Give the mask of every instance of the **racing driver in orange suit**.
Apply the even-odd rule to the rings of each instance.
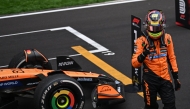
[[[141,66],[142,64],[143,66],[143,75],[142,84],[144,96],[145,108],[143,109],[158,109],[159,107],[156,101],[157,101],[157,93],[159,94],[161,98],[164,105],[163,109],[176,109],[175,102],[175,95],[171,77],[170,76],[170,72],[172,74],[176,91],[180,89],[181,85],[178,78],[178,68],[176,58],[174,51],[173,43],[171,35],[167,33],[165,33],[165,25],[166,27],[164,13],[160,10],[149,10],[148,14],[146,15],[144,25],[145,29],[142,33],[142,36],[137,39],[134,48],[136,49],[132,57],[132,66],[136,68]]]

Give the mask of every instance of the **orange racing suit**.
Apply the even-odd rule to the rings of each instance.
[[[167,59],[168,57],[171,64],[172,70],[174,72],[178,72],[177,62],[176,61],[176,57],[174,53],[174,50],[173,43],[172,39],[170,35],[166,33],[164,42],[165,40],[166,47],[160,47],[160,40],[155,40],[154,42],[155,48],[156,46],[155,50],[151,50],[152,52],[145,58],[144,63],[150,69],[157,75],[163,78],[163,79],[171,81],[171,78],[168,71],[168,61]],[[132,60],[132,66],[136,68],[141,66],[143,64],[139,62],[138,63],[137,57],[142,53],[144,48],[143,45],[143,44],[147,44],[148,46],[148,42],[146,38],[147,37],[141,36],[136,41],[136,51],[133,55]]]
[[[170,34],[165,33],[162,38],[163,39],[155,40],[149,38],[145,35],[143,35],[137,39],[134,48],[135,48],[134,53],[131,60],[132,64],[132,66],[136,68],[141,66],[143,63],[143,78],[142,82],[144,95],[145,107],[145,109],[158,109],[158,105],[156,101],[157,95],[158,92],[161,97],[162,101],[165,106],[163,109],[176,109],[175,106],[175,98],[174,91],[172,83],[172,80],[170,76],[169,69],[173,72],[178,72],[178,70],[175,53],[174,52],[173,42]],[[143,52],[145,44],[147,48],[149,46],[150,54],[146,56],[144,61],[141,64],[138,60],[138,56]],[[152,42],[151,46],[150,42]]]

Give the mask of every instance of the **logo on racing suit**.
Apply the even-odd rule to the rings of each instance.
[[[166,57],[168,55],[164,53],[162,54],[161,54],[153,56],[149,55],[149,58],[150,60],[153,59],[164,57]]]

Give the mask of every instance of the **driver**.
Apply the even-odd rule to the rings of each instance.
[[[161,98],[164,105],[163,109],[176,109],[175,103],[175,99],[174,90],[171,77],[170,76],[170,70],[174,80],[175,88],[176,91],[180,89],[181,85],[178,78],[178,68],[176,58],[174,51],[173,43],[171,35],[165,32],[165,18],[164,13],[160,10],[155,10],[149,10],[148,14],[146,15],[144,24],[145,28],[141,37],[138,38],[135,44],[136,48],[136,52],[133,54],[131,62],[132,62],[132,66],[136,68],[141,66],[142,64],[143,66],[143,76],[142,83],[143,91],[144,95],[145,109],[158,109],[157,98],[157,93],[159,94]]]

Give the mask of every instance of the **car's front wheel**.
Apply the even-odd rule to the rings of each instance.
[[[34,102],[36,109],[83,109],[85,101],[84,93],[82,88],[80,84],[74,79],[66,75],[62,74],[54,74],[56,75],[52,75],[42,80],[36,88],[34,95]]]

